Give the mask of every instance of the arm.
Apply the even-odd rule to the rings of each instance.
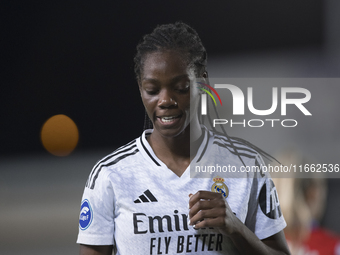
[[[96,180],[96,183],[92,189],[88,185],[86,186],[83,194],[79,220],[79,231],[77,241],[80,246],[79,255],[103,255],[112,254],[114,239],[114,213],[115,209],[114,204],[115,198],[111,181],[110,180],[107,175],[108,173],[104,167]]]
[[[111,255],[112,253],[113,247],[112,245],[104,246],[93,246],[80,244],[80,250],[79,255]]]
[[[222,233],[230,238],[238,250],[243,254],[279,255],[290,254],[289,250],[286,243],[284,235],[282,231],[263,240],[261,240],[238,219],[231,210],[228,204],[221,194],[207,191],[199,191],[190,197],[189,204],[190,212],[189,210],[190,225],[194,225],[195,228],[218,227],[221,232]]]

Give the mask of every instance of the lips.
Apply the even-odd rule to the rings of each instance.
[[[166,125],[172,124],[178,121],[178,119],[182,116],[180,115],[173,115],[171,116],[157,116],[157,119],[163,124],[168,124]]]

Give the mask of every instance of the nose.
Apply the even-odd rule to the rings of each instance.
[[[174,95],[172,95],[171,91],[165,89],[161,91],[158,103],[158,106],[162,108],[174,107],[178,105],[178,104],[175,99]]]

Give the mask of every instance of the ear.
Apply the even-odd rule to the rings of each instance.
[[[207,71],[204,71],[200,79],[201,81],[202,82],[206,84],[209,84],[208,73]],[[200,90],[200,94],[206,93],[202,90]],[[200,85],[200,87],[204,88],[205,87],[204,85]]]
[[[208,84],[209,84],[208,71],[204,71],[204,74],[203,72],[202,77],[205,83]]]

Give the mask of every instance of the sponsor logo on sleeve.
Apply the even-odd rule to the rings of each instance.
[[[276,219],[280,218],[282,214],[280,206],[276,189],[274,184],[272,180],[267,180],[269,181],[266,181],[261,190],[259,199],[260,203],[260,207],[262,211],[265,215],[271,219]]]
[[[93,212],[90,203],[87,199],[86,199],[82,201],[81,206],[79,220],[79,227],[81,230],[85,230],[91,225],[93,218]]]

